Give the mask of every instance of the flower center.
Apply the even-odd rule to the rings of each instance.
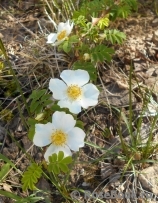
[[[60,130],[56,130],[51,136],[51,140],[52,144],[59,146],[61,146],[66,143],[67,137],[67,135],[63,132]]]
[[[58,35],[57,38],[59,41],[66,37],[66,30],[61,31]]]
[[[72,100],[76,100],[77,99],[81,96],[82,92],[81,88],[79,86],[75,85],[70,85],[67,90],[68,97]]]

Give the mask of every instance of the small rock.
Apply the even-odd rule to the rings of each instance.
[[[141,174],[139,174],[138,178],[141,183],[143,188],[149,190],[149,191],[154,193],[154,194],[158,195],[158,180],[157,182],[158,178],[158,165],[154,165],[154,166],[149,167],[141,171]]]
[[[158,25],[158,18],[155,18],[152,22],[152,26],[157,27]]]
[[[154,31],[153,30],[153,35],[152,39],[153,43],[157,45],[158,47],[158,30]]]

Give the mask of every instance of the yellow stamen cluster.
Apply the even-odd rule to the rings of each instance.
[[[61,145],[66,144],[67,136],[65,133],[60,130],[56,130],[51,136],[51,140],[52,144],[59,146],[63,146]]]
[[[61,31],[58,35],[57,38],[59,41],[65,38],[66,36],[66,30]]]
[[[79,86],[75,85],[70,85],[67,90],[67,94],[68,96],[71,100],[75,100],[79,98],[81,96],[82,92],[81,88]]]

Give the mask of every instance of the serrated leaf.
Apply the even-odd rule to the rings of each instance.
[[[63,111],[63,109],[61,108],[59,108],[61,107],[56,104],[55,104],[49,108],[53,111]]]
[[[115,29],[113,30],[107,30],[103,33],[105,33],[105,37],[107,41],[108,40],[113,44],[117,43],[120,44],[126,39],[126,35],[122,32],[119,31]]]
[[[64,157],[64,152],[63,151],[59,151],[58,156],[58,162],[60,162]]]
[[[36,182],[37,184],[38,178],[40,178],[42,174],[42,170],[40,165],[39,167],[36,163],[33,163],[32,165],[28,167],[26,171],[24,173],[21,181],[23,185],[22,184],[22,189],[24,190],[29,189],[33,190],[35,187]]]
[[[59,163],[58,165],[63,172],[65,173],[69,171],[69,169],[67,165],[62,163]]]
[[[72,157],[70,156],[66,157],[60,162],[64,164],[68,164],[72,163]]]
[[[31,113],[35,112],[35,111],[39,105],[39,102],[32,102],[30,105],[30,111]]]
[[[65,52],[68,53],[71,51],[71,44],[68,42],[70,41],[66,41],[64,42],[62,47]]]
[[[69,42],[72,43],[77,43],[79,41],[79,37],[77,35],[73,35],[69,38]]]
[[[37,122],[35,119],[29,118],[28,117],[27,123],[30,125],[35,125]]]
[[[53,169],[52,171],[56,174],[59,174],[60,173],[59,166],[57,164],[53,164],[55,165],[52,165]]]
[[[53,167],[54,163],[49,163],[48,167],[48,171],[51,172],[53,171]]]
[[[43,107],[38,101],[37,103],[38,105],[36,109],[35,108],[36,114],[38,114],[42,112]]]
[[[51,100],[46,100],[48,101],[44,101],[44,106],[46,106],[52,104],[54,102]]]
[[[41,89],[43,90],[34,90],[32,93],[29,97],[30,99],[34,99],[38,100],[42,95],[46,93],[47,90],[45,89]]]
[[[57,154],[55,153],[51,155],[52,159],[52,162],[56,162],[57,160]]]
[[[92,53],[91,54],[94,62],[103,62],[104,60],[111,61],[111,56],[114,52],[114,50],[103,45],[99,45],[97,46],[91,50]]]
[[[49,94],[45,94],[40,98],[40,102],[44,102],[46,100],[50,99],[51,95]]]

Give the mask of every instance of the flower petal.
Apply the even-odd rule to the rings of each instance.
[[[67,144],[70,148],[70,149],[75,151],[79,151],[79,148],[84,146],[84,139],[86,134],[85,133],[83,130],[77,127],[73,128],[69,133],[68,131],[68,137]]]
[[[84,108],[88,108],[89,106],[93,106],[97,104],[98,102],[99,91],[96,86],[90,83],[88,84],[87,84],[82,87],[83,93],[83,95],[81,101],[81,106]]]
[[[47,39],[47,43],[54,43],[57,39],[57,34],[56,33],[52,33],[48,35]]]
[[[74,119],[72,115],[68,114],[64,113],[66,112],[60,112],[58,111],[54,113],[52,117],[52,122],[56,129],[60,129],[64,131],[66,133],[74,128],[75,124],[76,124],[76,120]]]
[[[62,43],[65,39],[64,37],[62,40],[59,40],[52,44],[52,46],[56,46]]]
[[[67,32],[67,36],[70,34],[73,28],[73,23],[70,24],[69,19],[65,24],[65,29]]]
[[[33,143],[37,146],[42,147],[47,145],[51,143],[50,137],[51,137],[52,132],[54,128],[53,124],[52,123],[49,123],[45,124],[36,124],[35,127],[35,134],[33,139]]]
[[[61,80],[57,79],[50,79],[49,85],[49,89],[53,92],[53,97],[58,100],[63,99],[66,97],[66,94],[65,94],[67,87],[65,83]]]
[[[61,108],[65,108],[64,107],[69,109],[69,111],[75,114],[77,114],[81,112],[81,106],[80,101],[77,101],[71,102],[67,100],[62,100],[58,102],[58,104]]]
[[[58,27],[57,32],[61,32],[61,31],[65,30],[65,23],[61,22],[58,24]]]
[[[77,84],[78,86],[82,86],[86,84],[89,80],[89,75],[87,71],[78,69],[79,70],[65,70],[61,73],[60,77],[65,81],[68,86],[72,84]]]
[[[64,153],[64,157],[69,156],[73,155],[72,154],[68,146],[66,146],[66,145],[61,147],[57,146],[51,144],[47,149],[44,155],[45,160],[48,161],[48,157],[52,155],[54,153],[58,153],[59,151],[63,151]]]

